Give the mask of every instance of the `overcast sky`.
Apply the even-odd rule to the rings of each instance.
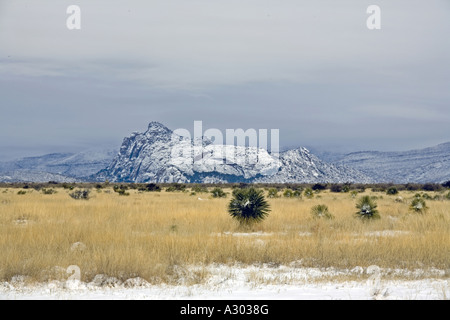
[[[333,151],[378,150],[408,150],[450,141],[450,1],[446,0],[352,0],[199,0],[129,1],[0,0],[0,159],[115,145],[119,147],[123,138],[135,131],[145,131],[149,121],[159,121],[171,129],[185,128],[193,132],[193,120],[202,120],[204,129],[280,129],[280,146],[307,146]],[[69,30],[66,25],[67,7],[74,4],[81,8],[81,30]],[[369,30],[366,25],[368,6],[373,4],[381,7],[381,30]]]

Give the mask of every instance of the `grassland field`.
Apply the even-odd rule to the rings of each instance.
[[[194,283],[201,283],[207,276],[201,267],[214,264],[239,265],[265,264],[275,266],[284,265],[326,268],[330,267],[346,269],[376,265],[382,268],[424,269],[431,268],[450,270],[450,201],[446,197],[448,190],[437,192],[419,192],[428,195],[426,202],[428,210],[421,214],[410,210],[410,204],[417,191],[401,191],[396,196],[368,189],[359,193],[337,193],[327,190],[314,193],[313,198],[268,198],[271,210],[265,221],[245,228],[231,218],[226,209],[231,197],[231,189],[224,189],[228,194],[226,198],[212,198],[210,193],[172,192],[143,192],[136,190],[127,190],[128,195],[120,195],[111,187],[91,190],[89,200],[76,200],[68,195],[74,191],[55,186],[56,193],[48,194],[32,189],[0,188],[0,281],[8,281],[16,275],[22,275],[33,281],[47,281],[56,278],[71,265],[79,266],[82,280],[88,282],[101,273],[123,280],[134,277],[140,277],[154,284],[174,284],[182,277]],[[369,195],[377,202],[381,220],[362,220],[357,217],[355,204],[362,195]],[[334,219],[317,219],[312,216],[310,208],[319,204],[327,205]],[[195,272],[187,271],[189,266],[199,266]]]

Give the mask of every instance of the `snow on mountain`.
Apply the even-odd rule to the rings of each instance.
[[[57,181],[61,182],[78,181],[146,182],[215,183],[257,182],[264,183],[316,183],[320,182],[337,183],[353,182],[358,183],[386,182],[401,183],[425,183],[430,182],[441,183],[450,180],[450,142],[429,148],[404,152],[375,152],[371,151],[346,154],[321,153],[320,158],[304,148],[296,148],[282,152],[277,156],[270,154],[265,150],[253,147],[214,144],[206,137],[196,140],[178,135],[160,123],[151,121],[145,133],[134,132],[130,137],[125,137],[118,153],[115,148],[92,149],[77,153],[55,153],[37,157],[30,157],[8,162],[0,163],[0,182],[12,182],[19,181],[38,182]]]
[[[79,181],[78,179],[57,174],[54,174],[46,172],[32,171],[23,169],[21,170],[15,170],[10,172],[6,172],[0,173],[0,182],[4,182],[8,183],[15,182],[27,182],[31,183],[36,182],[47,182],[52,181],[61,183],[64,182],[75,182]]]
[[[201,141],[197,141],[177,135],[163,125],[157,122],[151,122],[146,133],[134,132],[131,136],[125,138],[118,154],[111,164],[96,176],[97,180],[107,180],[115,182],[193,182],[197,183],[206,182],[297,182],[371,182],[368,177],[356,171],[343,166],[339,167],[323,162],[303,148],[283,152],[277,157],[260,148],[228,145],[216,145],[206,138]]]
[[[0,181],[23,181],[33,182],[64,181],[66,182],[75,180],[80,181],[106,167],[112,160],[117,153],[113,148],[107,149],[92,149],[77,153],[56,153],[33,157],[28,157],[8,162],[0,163]]]
[[[348,166],[358,170],[373,178],[376,182],[411,183],[441,183],[450,180],[450,142],[432,147],[402,152],[386,152],[368,151],[351,153],[340,157],[336,159],[336,163]]]
[[[333,183],[343,183],[347,182],[362,183],[368,183],[372,182],[372,179],[358,171],[350,168],[347,166],[338,166],[324,162],[314,155],[310,153],[308,149],[304,148],[299,148],[283,152],[280,156],[281,164],[280,171],[276,174],[269,177],[257,179],[257,182],[297,183],[299,182],[310,183],[326,182]]]

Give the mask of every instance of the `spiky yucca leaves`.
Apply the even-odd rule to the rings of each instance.
[[[309,198],[307,199],[312,199],[314,196],[314,191],[310,188],[306,188],[304,192],[305,197]]]
[[[238,189],[233,192],[233,197],[230,202],[228,206],[228,211],[231,216],[239,222],[241,226],[248,226],[254,224],[252,223],[260,222],[266,218],[270,211],[270,207],[264,196],[263,190],[258,190],[254,188],[249,188],[247,189]]]
[[[410,207],[410,211],[411,210],[418,213],[425,213],[428,208],[424,199],[419,197],[415,197],[411,203]]]
[[[378,219],[381,217],[380,216],[377,209],[377,205],[375,201],[369,196],[362,196],[358,201],[356,205],[356,208],[360,210],[356,213],[360,218],[365,219]]]
[[[333,219],[333,216],[329,211],[328,207],[325,205],[316,205],[311,209],[311,213],[313,217],[314,218],[318,218]]]

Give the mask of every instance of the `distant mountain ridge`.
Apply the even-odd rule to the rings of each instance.
[[[15,161],[11,161],[0,163],[0,182],[46,182],[50,181],[61,182],[88,181],[89,177],[106,167],[112,160],[117,153],[116,149],[102,149],[92,149],[77,153],[54,153],[41,156],[21,158]]]
[[[343,155],[326,152],[319,157],[302,147],[286,150],[275,156],[262,149],[239,146],[227,146],[215,145],[205,136],[200,141],[176,135],[161,123],[150,122],[147,130],[143,133],[135,132],[124,139],[120,148],[99,148],[76,153],[56,153],[35,157],[29,157],[7,162],[0,163],[0,182],[84,182],[91,181],[136,182],[228,183],[242,182],[251,183],[342,183],[348,182],[359,183],[441,183],[450,180],[450,142],[427,148],[402,152],[387,152],[371,151],[355,152]],[[192,158],[174,156],[174,150],[194,150],[195,145],[201,145],[202,152]],[[234,161],[227,161],[229,153],[235,155]],[[258,160],[249,163],[248,157]]]
[[[442,183],[450,180],[450,141],[433,147],[400,152],[387,152],[371,151],[355,152],[338,157],[334,159],[334,163],[349,166],[364,173],[372,178],[377,182],[412,183],[426,183],[430,182],[437,183]]]

